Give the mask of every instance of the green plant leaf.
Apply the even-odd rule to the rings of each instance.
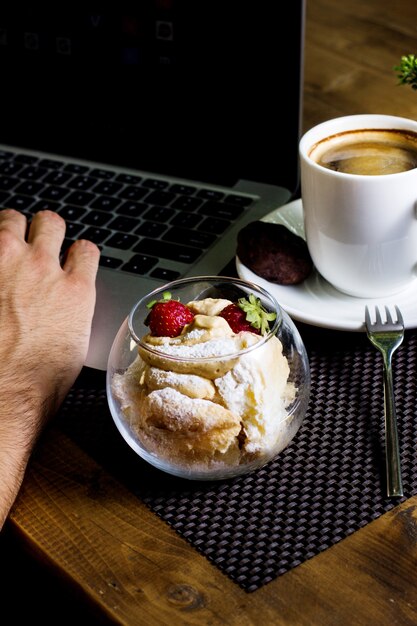
[[[398,85],[410,85],[413,90],[417,90],[417,56],[414,54],[408,54],[401,57],[399,65],[394,66],[393,69],[396,73],[399,81]]]

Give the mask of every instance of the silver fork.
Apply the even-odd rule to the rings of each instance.
[[[388,497],[403,495],[400,457],[398,439],[397,422],[393,387],[392,368],[392,355],[402,342],[404,337],[404,325],[402,316],[398,306],[394,306],[397,320],[393,321],[389,308],[385,305],[386,322],[382,322],[381,313],[376,305],[375,310],[376,321],[372,323],[368,306],[365,306],[365,320],[367,335],[371,342],[381,353],[383,357],[384,375],[385,428],[386,471],[387,483],[387,493]]]

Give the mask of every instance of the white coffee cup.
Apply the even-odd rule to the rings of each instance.
[[[301,174],[301,191],[306,239],[311,256],[318,272],[337,289],[350,295],[366,298],[390,296],[406,288],[417,279],[417,167],[397,173],[373,175],[341,172],[329,169],[315,161],[312,155],[312,147],[328,137],[360,129],[388,129],[407,130],[417,134],[417,121],[395,116],[371,114],[362,114],[336,118],[315,126],[304,134],[300,141],[299,147]]]

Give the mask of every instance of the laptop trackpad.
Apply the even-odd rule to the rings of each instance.
[[[106,370],[108,357],[113,341],[122,323],[129,313],[134,304],[142,297],[162,284],[147,278],[100,268],[97,278],[97,296],[89,348],[85,365],[95,369]]]

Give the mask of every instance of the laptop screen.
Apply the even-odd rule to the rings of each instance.
[[[0,120],[0,142],[106,163],[219,184],[234,184],[239,178],[283,186],[294,192],[298,185],[298,145],[300,126],[303,19],[304,9],[302,0],[293,0],[276,16],[276,7],[270,2],[243,3],[238,1],[155,0],[131,3],[129,9],[117,8],[98,13],[60,3],[58,8],[19,7],[15,2],[13,10],[0,9],[0,65],[3,82],[2,114]]]

